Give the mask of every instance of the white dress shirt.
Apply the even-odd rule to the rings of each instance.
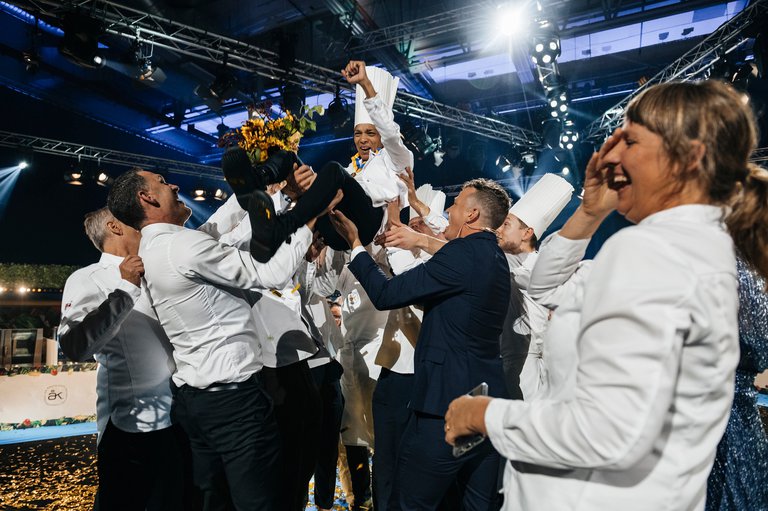
[[[400,135],[399,126],[395,123],[392,110],[386,106],[378,95],[364,100],[364,104],[369,115],[381,138],[383,148],[376,156],[372,153],[360,171],[355,175],[354,168],[351,163],[346,170],[354,176],[367,195],[371,198],[373,207],[380,207],[400,196],[400,208],[408,206],[407,195],[407,189],[404,184],[397,176],[405,171],[406,167],[414,168],[414,158],[412,152],[405,146]]]
[[[124,258],[104,253],[98,262],[76,271],[67,279],[62,296],[62,315],[58,334],[61,342],[69,353],[76,352],[78,359],[83,360],[93,357],[99,364],[97,375],[97,428],[100,440],[109,419],[122,431],[134,433],[160,430],[171,426],[170,410],[172,402],[170,380],[174,367],[172,347],[146,297],[140,288],[121,278],[119,267]]]
[[[309,326],[302,318],[301,286],[295,273],[293,277],[280,289],[252,289],[249,301],[253,303],[252,310],[257,328],[255,332],[260,343],[263,365],[272,368],[283,367],[311,357],[317,353],[318,347],[312,336]],[[250,222],[244,222],[219,238],[220,242],[247,252],[251,236]],[[280,213],[290,208],[291,203],[287,202],[282,192],[276,192],[271,196],[276,212]],[[297,266],[301,267],[304,261],[303,257],[296,261]]]
[[[620,231],[607,241],[595,260],[588,279],[583,279],[571,295],[572,302],[561,304],[552,319],[544,345],[569,351],[571,365],[576,367],[572,378],[549,390],[549,395],[529,402],[494,399],[486,410],[485,420],[492,443],[501,454],[512,461],[505,473],[505,509],[546,510],[703,510],[707,477],[727,420],[732,399],[734,374],[739,355],[737,324],[738,304],[735,255],[732,242],[721,223],[722,210],[714,206],[690,205],[673,208],[649,216],[638,225]],[[534,294],[537,266],[529,289]],[[538,264],[546,261],[543,248]],[[562,321],[568,322],[565,328],[555,326]],[[552,364],[550,373],[560,370]],[[564,337],[554,341],[554,333]]]
[[[151,301],[172,344],[177,368],[172,378],[176,384],[204,388],[212,384],[243,381],[262,368],[261,352],[256,332],[256,326],[246,291],[253,288],[281,288],[287,283],[311,242],[312,232],[304,225],[292,237],[292,242],[283,244],[269,262],[261,264],[252,259],[250,254],[219,242],[204,233],[169,224],[158,223],[143,227],[139,254],[144,261],[146,281]]]

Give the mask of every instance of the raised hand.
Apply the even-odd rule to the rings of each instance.
[[[359,239],[358,229],[355,224],[339,211],[334,210],[328,214],[332,224],[341,237],[345,239],[350,247],[354,249],[357,246],[361,246],[362,244]]]
[[[325,246],[322,238],[320,235],[319,231],[315,231],[313,235],[313,240],[305,255],[305,260],[310,262],[315,261],[319,258],[325,248]]]
[[[385,230],[388,230],[394,226],[401,226],[403,225],[400,219],[400,203],[399,197],[387,203],[387,221],[385,226]]]
[[[142,259],[137,255],[129,255],[124,258],[119,267],[121,278],[129,282],[138,287],[141,285],[141,278],[144,274],[144,267]]]
[[[617,128],[614,132],[604,143],[598,152],[594,153],[590,159],[585,170],[584,195],[581,207],[586,214],[596,217],[604,217],[616,208],[618,197],[617,192],[609,187],[609,181],[613,168],[606,161],[606,155],[620,143],[623,137],[623,132],[622,128]]]
[[[402,225],[393,226],[378,236],[374,240],[376,244],[387,247],[399,248],[407,250],[411,250],[422,247],[423,243],[423,239],[426,235],[419,233],[408,227],[401,224]]]
[[[286,185],[283,192],[294,200],[295,200],[306,192],[315,180],[317,176],[311,167],[307,165],[300,165],[294,164],[294,171],[288,176]]]
[[[363,81],[368,80],[366,69],[365,62],[351,60],[341,72],[342,76],[351,84],[362,84]]]

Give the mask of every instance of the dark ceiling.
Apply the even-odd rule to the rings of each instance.
[[[409,93],[455,108],[521,128],[538,136],[549,114],[544,91],[531,60],[527,30],[536,15],[534,2],[497,2],[376,0],[255,1],[237,0],[118,0],[119,4],[92,1],[15,0],[0,3],[0,131],[40,137],[216,167],[220,150],[216,145],[219,124],[234,128],[246,118],[246,106],[255,101],[282,101],[285,71],[253,72],[229,67],[237,89],[222,105],[194,92],[206,89],[225,70],[220,58],[205,58],[205,50],[173,51],[148,31],[118,36],[116,25],[104,22],[99,52],[107,64],[95,70],[74,64],[60,55],[64,16],[74,10],[105,21],[109,9],[127,8],[221,37],[241,41],[272,55],[280,66],[312,74],[317,67],[340,70],[351,57],[385,67],[401,78],[401,86]],[[557,65],[570,94],[570,117],[579,131],[749,5],[746,0],[732,2],[697,0],[543,0],[541,14],[558,26],[562,49]],[[84,212],[103,205],[106,190],[91,183],[78,188],[63,184],[61,176],[78,158],[36,154],[33,165],[19,174],[6,171],[28,154],[17,147],[0,147],[0,262],[39,262],[84,264],[96,258],[83,236],[80,224]],[[476,134],[435,121],[423,122],[416,111],[408,114],[434,138],[457,141],[462,155],[452,165],[434,166],[431,157],[416,165],[417,180],[444,186],[459,183],[471,175],[506,178],[495,165],[497,156],[508,151],[509,139]],[[300,154],[305,161],[348,160],[352,152],[349,133],[337,132],[324,117],[316,133],[306,136]],[[164,72],[165,81],[150,82],[137,79],[135,35],[141,42],[139,50]],[[227,186],[209,172],[204,179],[184,174],[170,177],[188,189],[197,185]],[[306,103],[327,105],[334,96],[307,86]],[[81,160],[78,164],[117,173],[126,168]],[[213,202],[200,204],[196,216],[199,222],[217,205]],[[733,54],[742,60],[752,59],[749,41]],[[568,159],[575,165],[591,148],[579,147]],[[508,6],[525,9],[499,26]],[[522,22],[509,34],[504,33],[513,21]]]

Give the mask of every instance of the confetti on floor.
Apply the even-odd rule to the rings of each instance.
[[[72,511],[91,510],[98,482],[96,468],[96,435],[86,435],[74,437],[62,438],[0,446],[0,508],[4,511],[36,511],[41,510]],[[337,479],[334,510],[349,510],[349,508]],[[314,482],[310,482],[308,510],[317,510],[314,504]]]

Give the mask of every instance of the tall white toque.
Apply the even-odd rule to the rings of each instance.
[[[533,229],[535,235],[539,240],[550,225],[570,201],[574,187],[563,178],[551,173],[547,173],[542,176],[512,207],[509,212]]]
[[[442,215],[445,206],[446,196],[442,191],[434,190],[430,184],[425,184],[416,189],[416,194],[419,200],[428,206],[430,210],[438,215]],[[410,209],[410,219],[414,219],[418,215],[412,206]]]
[[[393,76],[385,70],[377,67],[370,66],[366,66],[366,73],[372,84],[374,89],[383,102],[385,106],[391,109],[395,99],[399,82],[399,78]],[[356,126],[360,124],[373,124],[373,122],[368,114],[363,101],[366,97],[365,93],[359,83],[356,87],[355,110],[355,117],[354,122]]]

